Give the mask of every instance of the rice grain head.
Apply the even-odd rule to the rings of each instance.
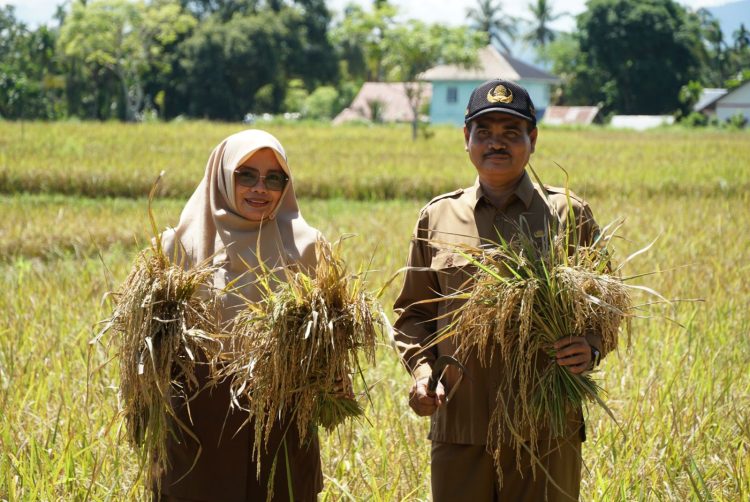
[[[196,439],[186,423],[179,421],[172,402],[184,402],[186,406],[193,395],[201,390],[196,374],[196,367],[203,364],[212,365],[222,346],[216,323],[214,295],[207,286],[215,270],[205,264],[186,270],[172,262],[164,253],[161,246],[154,245],[138,255],[132,270],[119,289],[113,296],[114,306],[111,318],[105,321],[113,333],[120,366],[120,392],[128,439],[140,454],[141,471],[149,488],[155,486],[159,489],[160,473],[167,468],[166,440],[169,435],[182,432]]]
[[[317,266],[309,271],[287,268],[280,272],[262,269],[255,271],[263,296],[260,302],[249,302],[237,317],[232,332],[233,360],[223,368],[223,375],[231,379],[231,386],[235,404],[249,412],[248,421],[254,429],[253,454],[260,474],[260,457],[267,449],[271,431],[276,423],[290,421],[297,429],[300,440],[304,442],[314,428],[320,426],[329,430],[351,417],[361,416],[365,410],[350,390],[336,391],[352,375],[362,375],[360,356],[373,365],[379,334],[384,331],[382,310],[371,293],[366,290],[365,273],[350,274],[340,253],[341,240],[332,245],[320,240],[316,245]]]

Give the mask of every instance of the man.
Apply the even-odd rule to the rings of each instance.
[[[534,463],[525,451],[521,453],[521,471],[517,467],[516,450],[509,444],[503,446],[500,461],[502,473],[498,476],[492,455],[486,448],[489,424],[504,368],[497,357],[487,368],[474,356],[463,361],[467,374],[453,366],[448,367],[434,393],[427,388],[436,357],[456,351],[453,342],[448,339],[429,349],[423,349],[451,320],[451,313],[460,306],[459,301],[440,298],[466,288],[469,277],[468,262],[453,250],[460,243],[476,246],[498,241],[498,235],[508,242],[522,230],[532,238],[543,239],[552,221],[563,221],[571,205],[576,221],[568,230],[577,233],[581,243],[590,243],[598,229],[585,202],[561,189],[534,185],[525,169],[538,137],[535,110],[527,91],[513,82],[492,79],[473,90],[466,110],[464,133],[466,151],[479,176],[474,186],[438,196],[422,209],[411,244],[404,286],[394,306],[399,314],[396,324],[396,337],[404,362],[415,378],[408,402],[417,414],[432,417],[430,435],[432,442],[431,466],[433,499],[437,501],[550,500],[577,500],[579,493],[581,462],[580,451],[584,433],[581,410],[573,410],[568,417],[568,434],[558,441],[539,441],[539,458]],[[557,362],[575,374],[591,369],[600,356],[602,342],[594,333],[564,338],[555,344]]]

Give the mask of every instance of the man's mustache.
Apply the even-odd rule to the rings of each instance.
[[[505,149],[495,150],[493,149],[483,154],[483,157],[487,157],[495,155],[506,155],[510,156],[510,152],[509,151]]]

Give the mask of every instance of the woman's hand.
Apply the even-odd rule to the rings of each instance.
[[[348,374],[343,377],[337,378],[334,382],[334,386],[332,392],[333,397],[340,398],[350,399],[354,399],[355,397],[353,389],[353,384],[350,376]]]
[[[554,343],[553,346],[556,352],[556,361],[560,366],[567,367],[573,374],[579,374],[589,369],[591,365],[591,347],[585,337],[579,336],[575,337],[571,336],[562,338]]]

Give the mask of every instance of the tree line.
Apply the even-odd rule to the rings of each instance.
[[[51,24],[31,28],[16,18],[13,6],[0,7],[0,118],[56,120],[66,118],[133,121],[153,117],[169,120],[179,116],[231,121],[240,120],[249,113],[293,113],[312,118],[329,118],[348,105],[364,81],[411,81],[436,63],[473,64],[477,47],[491,42],[507,53],[522,40],[531,45],[561,80],[553,99],[560,104],[601,105],[606,113],[676,113],[687,116],[702,87],[733,87],[750,77],[750,35],[744,26],[728,37],[707,10],[692,11],[671,0],[589,0],[572,33],[556,33],[549,24],[567,14],[555,11],[551,1],[537,0],[529,6],[530,23],[507,15],[501,0],[480,0],[468,10],[464,28],[398,20],[398,8],[387,0],[375,0],[367,7],[348,5],[339,20],[334,20],[324,0],[71,0],[59,6]],[[415,111],[420,96],[409,95]]]

